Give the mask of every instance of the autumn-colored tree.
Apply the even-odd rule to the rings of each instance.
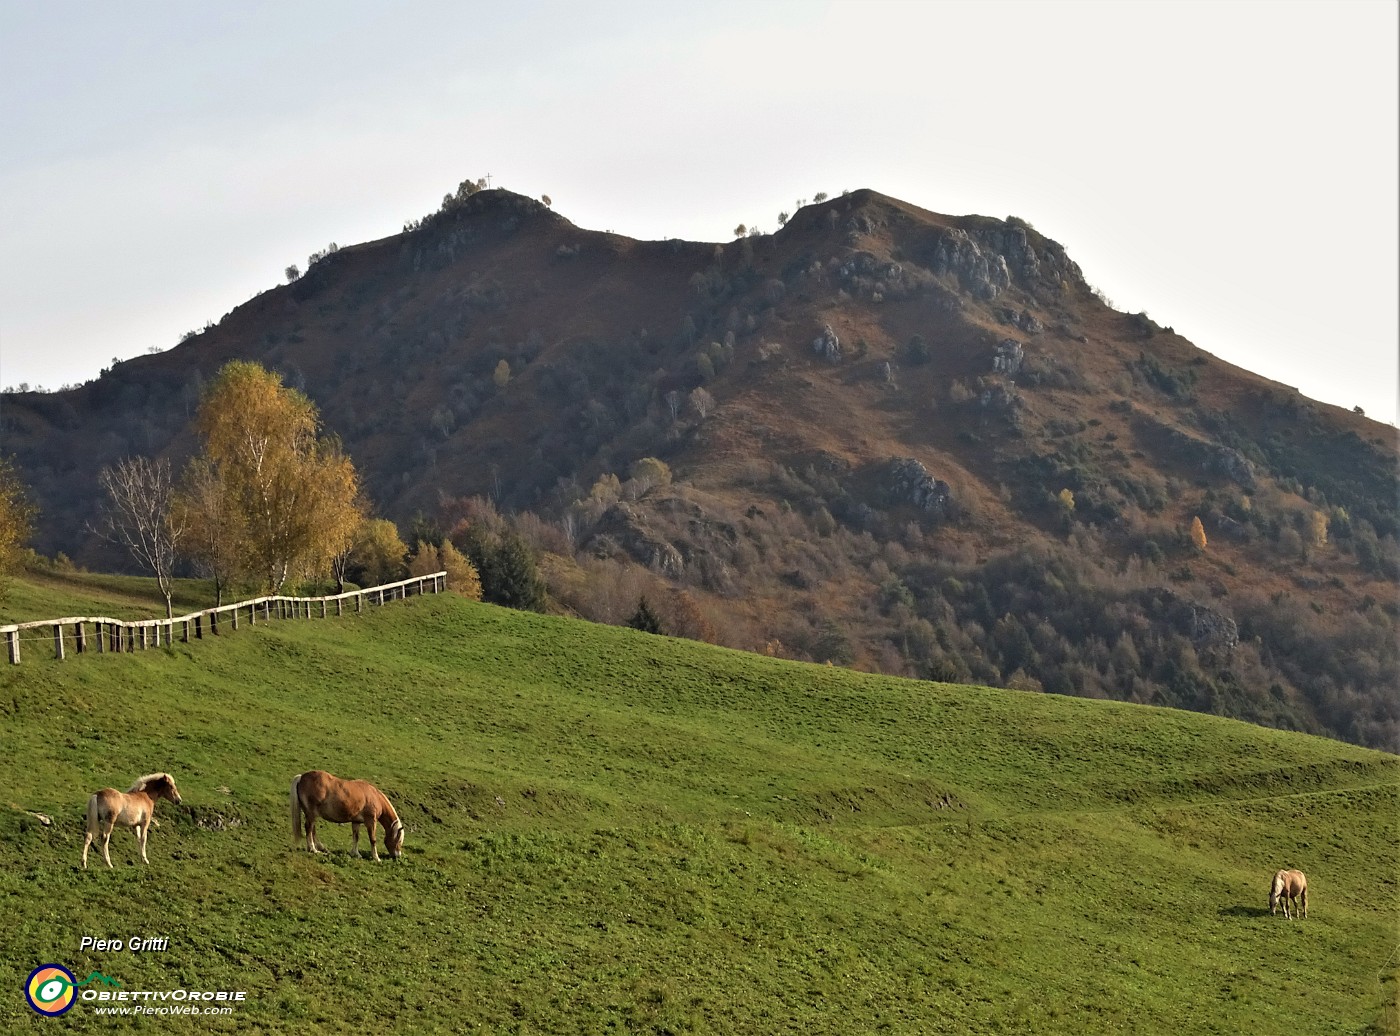
[[[220,479],[207,458],[197,457],[188,465],[175,500],[175,508],[185,528],[183,549],[199,573],[213,582],[216,606],[221,606],[223,593],[238,575],[239,545],[242,540],[242,516],[237,513],[228,497],[228,488]]]
[[[478,571],[471,561],[456,549],[450,540],[445,539],[438,549],[438,562],[441,570],[446,573],[446,582],[449,589],[471,600],[480,601],[483,596],[483,589]]]
[[[348,535],[342,539],[340,549],[331,555],[329,560],[331,575],[336,585],[336,593],[344,593],[354,559],[355,549],[358,544],[360,531],[367,520],[367,516],[371,508],[369,500],[361,492],[353,502],[353,525]]]
[[[1310,539],[1313,546],[1318,547],[1325,546],[1328,540],[1329,520],[1327,514],[1321,511],[1313,511],[1310,517]]]
[[[227,502],[238,517],[240,568],[252,574],[268,592],[276,593],[293,573],[305,575],[324,570],[330,558],[343,548],[358,524],[358,476],[336,441],[320,438],[318,409],[304,394],[283,385],[280,377],[255,363],[235,361],[226,365],[211,384],[198,411],[196,427],[204,443],[203,457],[225,489]]]
[[[12,463],[8,458],[0,457],[0,574],[9,573],[18,567],[23,546],[31,535],[36,511],[29,499],[26,488],[20,479]],[[0,584],[0,591],[4,590],[4,584]]]
[[[1199,516],[1193,516],[1189,529],[1189,536],[1192,543],[1197,550],[1201,551],[1205,550],[1208,540],[1203,525]]]
[[[475,565],[454,547],[450,540],[444,539],[439,547],[420,539],[409,563],[409,575],[414,576],[426,576],[439,572],[446,572],[446,584],[449,589],[470,599],[480,601],[482,597],[482,585]]]
[[[690,593],[681,589],[672,589],[669,594],[669,606],[664,617],[664,626],[677,636],[712,643],[717,642],[716,630]]]
[[[338,438],[322,440],[311,463],[311,482],[308,504],[317,518],[311,537],[307,574],[319,574],[328,567],[342,593],[348,557],[353,548],[355,535],[365,518],[369,506],[360,489],[358,477],[350,458],[344,453]]]
[[[430,543],[420,540],[416,542],[408,564],[408,573],[410,577],[421,577],[433,574],[442,570],[439,564],[438,549]]]
[[[405,559],[409,552],[393,522],[386,519],[370,519],[362,522],[356,533],[351,553],[352,563],[348,569],[359,577],[357,581],[366,586],[379,585],[395,581],[403,577]]]
[[[654,487],[669,485],[672,479],[672,474],[668,464],[654,457],[644,457],[635,462],[630,469],[631,478],[635,481],[642,492]]]

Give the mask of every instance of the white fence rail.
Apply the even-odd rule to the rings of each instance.
[[[249,625],[281,618],[311,618],[318,608],[321,619],[329,616],[332,607],[335,615],[343,615],[347,601],[354,601],[354,611],[361,612],[366,599],[381,606],[387,601],[430,592],[436,594],[446,589],[446,572],[439,572],[378,586],[318,597],[267,596],[204,610],[179,617],[139,620],[119,620],[106,617],[67,617],[0,626],[0,633],[5,636],[10,664],[21,664],[21,639],[48,639],[22,637],[23,631],[52,628],[55,658],[64,660],[70,639],[76,654],[92,650],[115,653],[174,644],[177,626],[182,643],[203,638],[206,624],[210,635],[220,635],[220,623],[233,630],[239,629],[240,614],[246,614]],[[87,633],[87,626],[94,627],[91,640]]]

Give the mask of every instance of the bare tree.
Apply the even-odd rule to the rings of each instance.
[[[115,467],[103,467],[98,480],[108,494],[108,500],[103,509],[102,526],[94,531],[109,541],[126,547],[137,561],[152,571],[165,600],[168,618],[173,616],[172,598],[174,561],[185,529],[184,519],[174,506],[175,491],[169,462],[164,459],[153,461],[143,456],[120,460]]]
[[[698,387],[689,394],[689,403],[691,408],[697,415],[702,420],[708,417],[715,407],[715,401],[711,394],[702,387]]]

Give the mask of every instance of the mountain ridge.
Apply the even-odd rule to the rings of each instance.
[[[136,357],[72,392],[6,397],[5,437],[50,518],[36,545],[90,563],[117,564],[80,532],[97,507],[96,471],[127,453],[188,453],[188,422],[202,385],[228,359],[256,359],[308,394],[349,451],[382,511],[405,528],[418,515],[449,533],[460,520],[496,521],[491,512],[534,512],[533,545],[554,557],[555,599],[581,614],[617,617],[584,588],[590,578],[694,598],[718,640],[737,646],[914,675],[1008,683],[1216,710],[1397,749],[1400,716],[1382,691],[1395,672],[1395,653],[1375,641],[1396,629],[1395,441],[1385,427],[1214,358],[1145,315],[1111,310],[1061,245],[1018,218],[945,217],[867,189],[800,208],[779,232],[726,242],[642,241],[577,227],[542,203],[499,189],[465,196],[401,234],[338,249],[165,354]],[[1154,596],[1157,587],[1235,623],[1241,640],[1217,660]],[[675,483],[643,486],[626,476],[641,457],[663,460]],[[1074,623],[1046,609],[1066,584],[1093,606]],[[1017,592],[1058,566],[1061,589]],[[1298,660],[1302,642],[1336,660],[1321,668]],[[1203,520],[1204,550],[1189,542],[1191,518]],[[1012,589],[983,583],[1000,563]],[[1342,662],[1360,637],[1365,666]]]

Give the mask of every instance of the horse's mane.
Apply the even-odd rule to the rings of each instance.
[[[127,793],[133,793],[145,791],[153,784],[164,782],[174,785],[173,777],[169,774],[164,772],[157,772],[138,777]]]

